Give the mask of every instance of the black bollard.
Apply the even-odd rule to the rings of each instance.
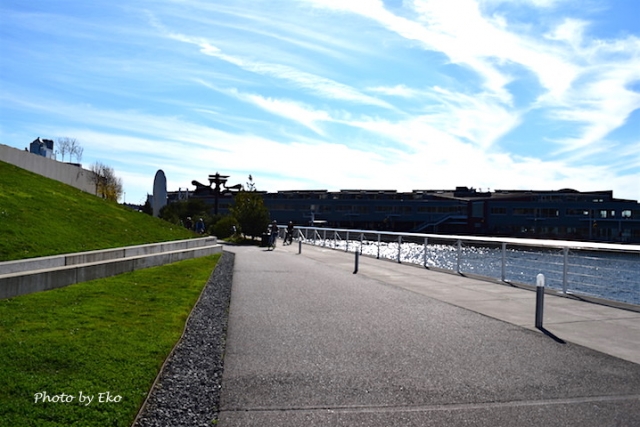
[[[543,312],[544,302],[545,282],[545,278],[543,274],[538,274],[536,280],[536,306],[535,327],[539,329],[543,329]]]
[[[302,246],[302,241],[300,238],[299,243],[298,254],[301,254]]]
[[[355,253],[355,268],[353,274],[357,274],[358,270],[359,260],[359,251],[356,250]]]

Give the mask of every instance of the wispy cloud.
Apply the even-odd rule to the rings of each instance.
[[[171,187],[189,187],[192,179],[202,180],[217,169],[240,181],[251,172],[265,189],[373,187],[404,190],[462,185],[481,187],[613,189],[627,197],[640,198],[640,123],[640,23],[619,32],[601,33],[602,22],[617,24],[609,9],[630,6],[607,0],[578,7],[570,0],[410,0],[399,2],[376,0],[321,0],[252,2],[187,0],[126,5],[99,0],[90,4],[73,0],[55,6],[36,0],[20,6],[6,3],[0,4],[0,40],[3,58],[0,92],[0,140],[21,148],[36,136],[74,136],[85,145],[85,162],[107,160],[123,172],[130,198],[134,192],[150,191],[155,169],[164,168]],[[265,158],[287,159],[286,168]],[[598,15],[588,8],[599,6]]]
[[[415,20],[396,16],[385,10],[382,2],[351,2],[347,5],[334,0],[308,0],[316,6],[357,14],[375,20],[386,28],[404,37],[421,42],[424,49],[442,52],[454,63],[470,68],[483,78],[485,91],[481,98],[489,95],[498,101],[491,104],[504,104],[502,115],[487,114],[479,119],[483,121],[489,116],[496,117],[495,123],[506,123],[493,136],[463,132],[457,132],[461,137],[478,139],[482,145],[489,146],[487,142],[498,138],[519,122],[505,110],[513,107],[513,96],[506,86],[516,78],[503,67],[509,64],[518,64],[532,72],[545,92],[531,108],[551,108],[555,119],[576,123],[584,129],[573,137],[554,140],[562,147],[559,153],[581,150],[590,145],[597,144],[613,130],[621,126],[633,111],[640,108],[639,94],[626,88],[628,84],[640,79],[640,39],[634,36],[613,42],[586,37],[585,32],[588,25],[584,20],[567,18],[541,35],[509,24],[506,18],[497,12],[488,16],[483,14],[479,4],[473,0],[461,0],[444,2],[435,0],[414,0],[410,2],[417,16]],[[458,118],[450,121],[460,123],[470,112],[482,117],[487,105],[478,101],[471,109],[466,101],[454,114]],[[530,1],[532,6],[550,8],[560,2],[549,0]],[[460,93],[457,98],[469,98],[474,95]],[[404,88],[394,93],[409,94],[409,90]],[[447,91],[445,98],[453,97],[452,91]]]
[[[229,63],[249,72],[282,80],[295,87],[320,97],[388,108],[393,108],[390,104],[377,98],[365,94],[349,86],[327,78],[306,72],[284,65],[273,63],[258,62],[225,53],[205,38],[188,36],[180,33],[169,32],[166,37],[189,44],[197,45],[202,53]]]

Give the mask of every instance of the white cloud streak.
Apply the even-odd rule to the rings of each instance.
[[[453,62],[470,68],[483,78],[485,89],[507,107],[513,106],[512,96],[506,87],[514,78],[500,68],[504,64],[519,64],[536,75],[545,92],[532,108],[552,107],[556,119],[581,123],[584,130],[575,137],[555,141],[562,147],[559,153],[581,150],[587,146],[596,145],[612,131],[621,126],[634,110],[640,108],[640,94],[625,88],[629,83],[640,80],[640,39],[631,36],[626,39],[613,42],[586,38],[584,33],[587,25],[583,20],[566,19],[546,33],[543,38],[516,32],[501,15],[483,16],[476,0],[413,0],[409,2],[419,17],[416,21],[396,16],[385,10],[381,1],[342,2],[335,0],[307,0],[317,7],[352,13],[375,20],[382,26],[408,39],[420,41],[424,49],[442,52]],[[508,127],[495,133],[483,135],[464,133],[465,137],[476,136],[483,146],[490,146],[490,140],[503,135]],[[550,0],[531,0],[532,6],[550,8],[559,2]],[[474,111],[480,112],[487,107],[479,102]],[[457,116],[466,115],[463,109]],[[517,124],[517,120],[508,120],[512,124]]]
[[[368,105],[372,105],[392,109],[391,105],[384,101],[367,95],[349,86],[333,80],[299,70],[285,65],[253,61],[227,54],[207,40],[199,37],[190,37],[183,34],[169,33],[168,37],[175,40],[191,44],[197,45],[202,53],[229,63],[249,72],[282,80],[298,88],[323,98],[333,99]]]
[[[85,52],[78,60],[75,74],[64,75],[52,68],[47,98],[34,91],[5,86],[0,93],[4,112],[33,114],[50,122],[38,127],[55,135],[72,135],[86,144],[85,157],[106,159],[123,168],[127,187],[150,190],[155,169],[164,168],[172,188],[189,186],[192,179],[203,180],[218,167],[240,182],[250,173],[260,179],[262,190],[359,187],[407,190],[465,185],[477,187],[600,190],[616,185],[626,196],[640,198],[640,138],[617,140],[611,133],[627,126],[640,105],[640,40],[633,35],[612,39],[597,39],[587,19],[561,16],[537,25],[524,25],[507,12],[514,8],[554,10],[561,0],[524,0],[520,2],[497,0],[408,0],[391,10],[381,0],[304,0],[291,6],[293,13],[274,25],[272,9],[243,11],[241,6],[192,1],[167,3],[147,14],[147,28],[135,31],[125,25],[120,33],[137,36],[131,42],[150,51],[129,52],[118,68],[117,49],[109,45],[108,55]],[[530,150],[507,152],[508,144],[530,115],[539,114],[541,126],[567,128],[554,133],[536,129]],[[527,84],[533,88],[526,99],[514,87]],[[155,104],[169,107],[160,111],[140,101],[152,98]],[[83,72],[102,79],[75,82]],[[109,41],[103,22],[96,40]],[[72,100],[57,99],[72,90],[80,94]],[[143,91],[136,86],[148,79],[154,82]],[[118,99],[114,106],[103,101],[109,94]],[[549,139],[556,145],[535,150]],[[207,29],[218,21],[223,28]],[[37,52],[40,46],[33,44],[28,51]],[[337,69],[348,63],[349,72]]]

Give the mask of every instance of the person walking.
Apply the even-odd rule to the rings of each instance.
[[[278,235],[279,229],[276,221],[274,220],[271,225],[270,228],[270,246],[273,246],[275,249],[275,242]]]
[[[195,230],[197,234],[204,234],[205,230],[205,226],[204,222],[202,218],[198,218],[200,219],[196,222],[196,225]]]

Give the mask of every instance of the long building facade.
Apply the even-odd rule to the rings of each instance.
[[[398,192],[394,190],[301,190],[270,192],[260,192],[272,218],[280,223],[312,224],[330,227],[446,234],[482,235],[631,243],[640,243],[640,205],[638,201],[614,198],[612,191],[581,192],[570,189],[547,191],[503,190],[484,192],[465,187],[458,187],[454,190],[414,190],[410,192]],[[234,191],[216,191],[212,188],[200,185],[194,192],[168,192],[168,203],[187,197],[200,198],[215,207],[219,214],[225,214],[233,203]]]

